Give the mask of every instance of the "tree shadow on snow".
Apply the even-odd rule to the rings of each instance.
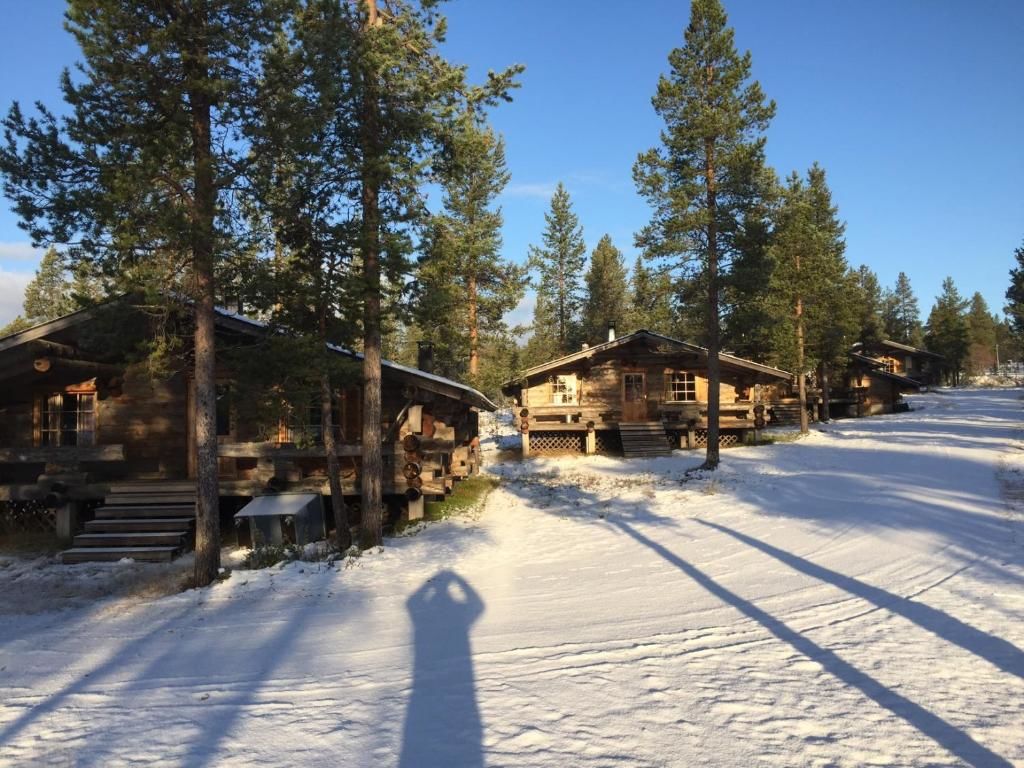
[[[794,569],[820,581],[831,584],[880,608],[901,616],[927,631],[987,661],[1005,672],[1024,678],[1024,652],[1011,643],[968,625],[945,612],[909,598],[900,596],[825,567],[723,525],[696,518],[695,522],[719,531],[772,557]]]
[[[864,695],[888,710],[968,764],[980,767],[1011,767],[1011,763],[974,740],[965,732],[861,671],[832,651],[822,647],[750,601],[723,586],[664,546],[644,535],[624,521],[614,521],[616,525],[627,534],[672,564],[721,601],[732,606],[757,623],[777,638],[822,667],[840,681],[858,690]]]
[[[112,644],[104,660],[0,729],[0,744],[8,744],[36,723],[74,713],[74,696],[100,691],[117,699],[111,714],[136,711],[145,719],[147,710],[161,718],[161,734],[150,734],[121,719],[105,722],[108,713],[94,708],[92,722],[72,724],[84,732],[85,743],[74,749],[74,763],[82,768],[142,759],[136,750],[165,751],[166,762],[197,767],[218,764],[231,754],[225,752],[239,726],[258,714],[260,692],[281,666],[293,660],[305,635],[315,635],[317,622],[330,622],[332,614],[343,610],[348,621],[357,622],[362,603],[358,594],[328,596],[307,594],[301,599],[276,598],[272,590],[243,597],[213,600],[208,590],[197,593],[198,601],[165,609],[163,620],[152,623],[153,613],[139,611],[137,620],[149,624],[146,631]],[[63,748],[57,743],[39,742],[33,759],[54,758]],[[158,714],[165,706],[152,701],[153,695],[178,695],[178,702],[166,716]],[[272,616],[251,613],[254,606],[265,611],[273,601]],[[239,633],[238,628],[247,626],[250,631]],[[158,743],[166,734],[167,746]]]
[[[470,639],[470,628],[484,612],[483,600],[464,579],[452,571],[444,570],[427,580],[406,602],[413,626],[414,655],[413,680],[403,731],[403,739],[399,768],[471,768],[483,766],[483,728],[477,699]]]
[[[1011,766],[1010,762],[976,741],[966,732],[892,689],[794,629],[752,601],[729,589],[662,543],[641,532],[640,527],[653,526],[657,531],[673,526],[675,521],[655,512],[643,501],[627,512],[611,515],[603,522],[621,531],[679,570],[724,604],[729,605],[805,657],[817,663],[840,682],[857,690],[867,698],[886,709],[970,766]],[[745,544],[772,555],[799,571],[847,590],[852,594],[903,615],[920,626],[1014,674],[1020,674],[1021,656],[1019,649],[1004,640],[990,636],[942,612],[927,606],[907,606],[907,599],[868,586],[856,580],[775,549],[725,528],[695,520],[736,538]],[[561,500],[572,499],[571,508],[550,508],[547,512],[584,521],[595,516],[591,511],[606,501],[576,485],[564,491]],[[519,484],[506,486],[514,493]]]

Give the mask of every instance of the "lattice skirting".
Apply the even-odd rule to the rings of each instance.
[[[55,510],[48,508],[40,501],[14,501],[0,502],[0,533],[54,533],[56,529],[56,517]]]
[[[542,432],[530,432],[530,454],[549,454],[584,453],[585,445],[585,434],[580,432],[563,432],[546,431]]]
[[[724,448],[735,447],[741,445],[741,437],[738,433],[719,432],[719,447]],[[708,444],[707,430],[697,430],[695,435],[696,441],[697,448],[706,448]]]
[[[619,455],[623,451],[620,432],[611,430],[599,430],[595,432],[596,453],[605,454]]]

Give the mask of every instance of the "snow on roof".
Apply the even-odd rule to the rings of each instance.
[[[397,371],[442,385],[458,389],[466,393],[475,404],[488,410],[497,410],[497,406],[479,391],[469,386],[448,378],[435,374],[387,360],[381,360],[382,367]],[[270,326],[266,323],[222,307],[215,307],[215,311],[220,316],[264,330]],[[365,359],[363,353],[355,351],[341,345],[329,343],[326,345],[330,350],[357,360]]]

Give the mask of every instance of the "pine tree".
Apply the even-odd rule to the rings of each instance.
[[[979,375],[993,369],[995,364],[998,319],[991,314],[987,304],[980,292],[975,292],[971,299],[967,313],[967,319],[969,338],[968,369],[972,375]]]
[[[51,246],[44,254],[33,278],[25,287],[23,302],[24,315],[19,315],[0,330],[0,336],[6,336],[84,308],[101,300],[104,294],[102,285],[92,273],[88,262],[78,262],[70,275],[63,255]]]
[[[579,219],[572,209],[570,195],[560,181],[551,200],[550,210],[545,216],[545,229],[542,235],[543,247],[531,245],[529,251],[529,267],[537,273],[535,288],[538,295],[533,322],[535,335],[540,327],[550,328],[556,351],[565,354],[577,348],[580,335],[580,313],[583,303],[582,277],[585,258],[585,245]]]
[[[44,253],[34,278],[26,286],[24,298],[24,310],[26,318],[33,324],[44,322],[72,312],[79,308],[71,293],[71,286],[67,277],[67,269],[62,256],[53,246]]]
[[[543,293],[538,290],[535,294],[535,301],[532,322],[528,329],[530,334],[523,348],[521,358],[525,369],[546,362],[562,353],[557,336],[557,329],[550,319],[554,316],[556,309],[550,306],[550,299]]]
[[[960,377],[970,349],[970,331],[965,311],[968,303],[960,295],[951,277],[947,277],[943,282],[941,295],[937,297],[929,316],[926,328],[925,341],[928,350],[942,355],[946,358],[943,366],[946,380],[954,386],[960,384]]]
[[[613,323],[619,333],[628,332],[625,323],[628,307],[628,283],[622,254],[613,244],[610,236],[606,234],[601,239],[591,255],[589,268],[585,278],[585,298],[583,306],[582,333],[583,340],[592,345],[606,341],[609,323]]]
[[[670,275],[664,271],[656,272],[646,267],[642,257],[637,257],[630,277],[626,326],[621,330],[628,332],[644,329],[665,335],[675,335],[678,331],[673,317],[672,304],[673,287]]]
[[[518,304],[525,289],[525,269],[500,258],[502,215],[495,202],[510,179],[505,162],[504,143],[489,127],[480,125],[476,116],[468,111],[456,124],[450,138],[447,162],[443,164],[442,183],[444,189],[443,212],[434,218],[427,248],[418,273],[422,297],[416,312],[416,321],[424,337],[435,344],[435,364],[456,378],[466,378],[477,385],[481,376],[481,348],[509,332],[503,316]]]
[[[1005,295],[1007,302],[1004,311],[1014,331],[1024,338],[1024,245],[1014,250],[1014,256],[1017,266],[1010,270],[1011,281]]]
[[[719,301],[721,286],[720,272],[735,253],[735,238],[746,213],[756,205],[765,190],[764,149],[763,133],[776,108],[773,102],[766,103],[758,82],[750,82],[751,54],[738,55],[732,33],[719,0],[693,0],[684,45],[669,54],[670,74],[661,78],[651,104],[665,123],[661,147],[642,153],[634,166],[634,178],[641,194],[654,209],[653,219],[637,236],[637,246],[654,258],[664,259],[676,266],[695,261],[707,291],[706,325],[709,387],[707,468],[716,468],[719,462]]]
[[[856,341],[866,346],[872,346],[883,340],[885,336],[883,317],[883,299],[882,290],[876,274],[866,265],[862,265],[850,275],[849,284],[855,306],[856,322]]]
[[[343,551],[352,544],[341,479],[332,404],[338,387],[347,383],[353,374],[327,350],[328,341],[353,347],[359,321],[351,309],[359,304],[351,214],[353,133],[346,119],[351,107],[348,76],[355,35],[352,20],[338,3],[313,0],[298,6],[266,51],[257,96],[246,131],[252,145],[253,169],[251,180],[259,202],[260,227],[272,241],[274,256],[269,274],[263,280],[261,301],[272,325],[286,329],[290,338],[308,351],[297,363],[290,351],[270,344],[262,355],[264,376],[256,377],[266,386],[274,386],[274,378],[298,384],[288,394],[277,384],[276,391],[307,410],[320,401],[320,435],[325,455],[338,550]],[[270,351],[285,352],[279,361]]]
[[[996,324],[996,364],[999,366],[1024,360],[1024,342],[1019,334],[1015,332],[1009,320],[1005,317]]]
[[[806,387],[806,373],[817,368],[822,382],[827,382],[830,369],[844,360],[849,336],[854,330],[848,299],[843,289],[843,278],[847,270],[844,255],[843,224],[839,222],[822,169],[816,164],[809,170],[806,186],[795,172],[788,180],[769,249],[774,267],[767,292],[787,308],[790,322],[776,324],[776,363],[795,372],[801,401],[801,431],[808,431]],[[824,391],[826,415],[828,395],[826,385]]]
[[[777,364],[773,342],[781,322],[778,298],[768,289],[775,265],[769,253],[771,226],[767,216],[748,216],[736,241],[737,252],[723,289],[723,347],[741,357],[758,362]],[[781,313],[788,318],[788,308]]]
[[[822,394],[822,419],[828,421],[830,406],[830,383],[832,372],[846,367],[850,345],[857,333],[857,307],[854,294],[848,290],[847,276],[849,269],[845,256],[845,224],[840,220],[837,207],[833,202],[825,171],[817,162],[807,172],[807,190],[811,219],[815,233],[816,256],[812,274],[813,280],[812,289],[808,296],[808,346],[810,357],[816,365]]]
[[[411,228],[423,223],[422,187],[437,159],[449,122],[469,104],[478,109],[507,99],[521,67],[513,67],[499,73],[490,72],[484,85],[471,87],[465,83],[466,68],[450,64],[439,53],[438,46],[443,42],[447,23],[436,11],[437,0],[391,0],[382,11],[377,0],[365,0],[342,8],[351,21],[355,41],[350,62],[351,106],[347,124],[353,136],[353,198],[358,210],[356,242],[362,269],[363,432],[362,437],[360,547],[378,546],[382,539],[383,509],[382,503],[383,465],[381,450],[381,374],[382,326],[398,308],[397,301],[387,302],[387,288],[401,286],[410,268]]]
[[[194,355],[197,510],[195,583],[208,585],[218,573],[220,549],[218,508],[214,315],[217,263],[232,247],[233,206],[240,198],[227,195],[245,162],[245,152],[234,140],[254,80],[253,55],[267,38],[272,4],[237,0],[201,0],[183,5],[151,1],[127,4],[116,0],[70,0],[66,25],[82,50],[83,62],[75,79],[65,72],[61,85],[69,116],[63,120],[41,107],[39,117],[27,119],[15,103],[4,121],[7,143],[0,156],[5,189],[35,243],[78,243],[78,253],[103,263],[105,273],[123,272],[135,278],[162,273],[161,287],[188,293],[195,307]]]
[[[886,335],[890,340],[917,347],[923,343],[923,334],[917,299],[912,290],[909,279],[904,272],[899,272],[894,290],[886,294],[886,308],[885,331]]]

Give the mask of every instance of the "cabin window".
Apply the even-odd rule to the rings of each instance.
[[[556,405],[572,405],[576,404],[576,375],[557,375],[552,380],[552,403]]]
[[[897,373],[897,361],[890,357],[886,357],[881,360],[884,371],[891,374],[893,373]]]
[[[95,445],[95,393],[54,393],[44,398],[41,404],[40,445],[46,447],[90,446]]]
[[[323,444],[323,437],[321,403],[317,396],[300,404],[292,407],[289,417],[285,426],[285,441],[294,443],[299,446]],[[335,439],[340,439],[339,418],[337,407],[332,407],[332,422]]]
[[[696,377],[692,372],[679,371],[669,373],[667,384],[666,400],[673,402],[696,402]]]

